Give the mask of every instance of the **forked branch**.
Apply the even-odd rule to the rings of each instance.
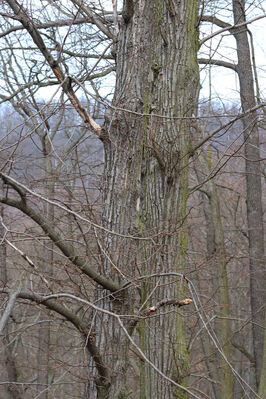
[[[59,83],[68,97],[71,103],[78,113],[84,122],[88,127],[91,131],[99,136],[102,129],[100,125],[91,118],[89,114],[83,106],[77,97],[72,87],[71,83],[71,79],[69,76],[65,76],[59,64],[58,60],[54,59],[52,55],[46,46],[43,40],[41,35],[35,25],[31,19],[27,14],[26,10],[14,0],[6,0],[10,7],[13,11],[18,19],[30,35],[32,39],[48,63]]]
[[[93,280],[104,288],[112,292],[117,292],[120,288],[120,286],[110,279],[103,276],[96,272],[93,268],[88,265],[86,260],[76,254],[76,252],[72,245],[68,244],[55,229],[49,221],[45,218],[40,213],[30,206],[28,205],[25,196],[23,200],[18,200],[10,198],[4,196],[0,198],[0,202],[7,205],[17,209],[21,211],[26,215],[30,217],[34,222],[38,224],[65,256],[84,273],[88,276]],[[16,187],[13,179],[12,181],[12,186],[17,192],[20,187]],[[6,184],[10,184],[10,181],[7,176],[4,175]],[[3,179],[3,175],[1,172],[1,176]]]

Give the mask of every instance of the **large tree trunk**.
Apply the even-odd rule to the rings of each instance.
[[[247,211],[249,250],[250,280],[251,302],[252,319],[253,341],[255,360],[256,383],[258,388],[262,367],[264,326],[265,289],[264,276],[264,247],[263,224],[260,160],[260,147],[259,136],[256,113],[251,113],[243,119],[244,132],[246,169]],[[234,34],[237,44],[238,64],[237,69],[240,85],[240,93],[242,108],[245,111],[255,106],[256,102],[254,92],[253,77],[250,51],[246,26],[241,26],[241,28],[234,30]],[[245,21],[245,0],[233,0],[234,23],[239,24]],[[265,374],[260,378],[265,379]]]
[[[126,281],[144,274],[172,271],[183,272],[187,240],[185,227],[186,205],[188,193],[188,148],[190,132],[190,118],[195,112],[197,101],[199,78],[197,59],[198,42],[197,19],[197,1],[136,0],[125,2],[117,49],[117,79],[113,105],[117,110],[106,113],[104,142],[105,158],[104,223],[108,229],[127,236],[138,236],[136,240],[111,234],[105,236],[105,250],[109,257],[105,264],[104,273],[120,281]],[[139,324],[135,338],[145,353],[157,367],[181,385],[186,385],[189,372],[189,357],[186,345],[184,319],[175,312]],[[109,322],[110,329],[102,335],[102,346],[109,364],[114,365],[114,384],[106,397],[113,398],[124,397],[130,390],[134,390],[132,370],[126,366],[137,362],[133,355],[128,362],[120,362],[119,352],[124,344],[117,327]],[[119,306],[119,299],[113,300],[113,307],[116,311],[130,313],[150,297],[145,306],[167,297],[181,299],[184,291],[182,284],[166,278],[143,282],[140,296],[124,293],[123,306]],[[140,386],[136,392],[136,397],[147,397],[182,398],[186,396],[183,392],[174,390],[147,365],[140,361],[137,373],[140,377]]]

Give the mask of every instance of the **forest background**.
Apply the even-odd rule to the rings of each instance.
[[[1,172],[1,235],[0,258],[1,308],[0,329],[1,339],[0,396],[9,399],[89,398],[93,399],[152,398],[266,398],[265,268],[263,227],[265,130],[264,68],[262,55],[253,26],[264,23],[264,2],[239,0],[225,1],[145,0],[103,1],[1,0],[0,58]],[[237,84],[231,93],[224,88],[234,80]]]

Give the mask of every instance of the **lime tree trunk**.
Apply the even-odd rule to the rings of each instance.
[[[103,222],[106,228],[119,234],[105,234],[102,249],[104,259],[102,272],[123,285],[141,276],[156,273],[183,272],[186,253],[186,206],[188,194],[188,160],[191,116],[195,115],[199,83],[199,72],[197,62],[198,39],[197,18],[197,1],[136,0],[125,1],[116,48],[117,78],[112,107],[106,112],[103,141],[105,153]],[[104,353],[111,376],[111,385],[101,397],[120,398],[130,397],[145,398],[158,397],[171,398],[185,398],[186,394],[161,377],[127,344],[123,333],[113,320],[109,320],[108,329],[102,330],[100,346]],[[187,350],[185,324],[181,313],[173,309],[164,309],[161,314],[135,324],[135,328],[124,318],[124,322],[133,338],[148,358],[166,375],[181,385],[186,386],[189,374],[189,354]],[[137,281],[132,289],[122,291],[120,296],[113,299],[109,297],[103,300],[104,306],[119,313],[126,314],[140,312],[166,298],[182,299],[186,293],[184,283],[180,280],[164,276]]]

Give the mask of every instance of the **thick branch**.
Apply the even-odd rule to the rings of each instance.
[[[26,186],[13,178],[1,172],[0,171],[0,175],[7,183],[12,182],[14,186],[12,187],[16,190],[16,186],[23,190],[23,192],[28,193],[33,196],[60,209],[74,216],[79,219],[84,221],[96,228],[106,232],[107,233],[118,236],[120,237],[143,241],[153,241],[153,236],[143,237],[123,234],[106,228],[105,227],[95,223],[93,221],[81,216],[80,214],[62,205],[56,201],[53,201],[30,189]],[[74,80],[82,87],[84,86],[79,83],[77,79]]]
[[[17,192],[21,199],[21,202],[24,204],[26,200],[26,193],[24,189],[16,184],[16,182],[10,179],[9,178],[9,177],[1,173],[1,177],[4,183],[5,184],[9,185]]]
[[[12,293],[10,293],[9,299],[4,312],[1,318],[0,323],[0,335],[1,335],[7,323],[9,317],[15,305],[16,300],[19,294],[18,290]]]
[[[86,18],[76,18],[73,22],[73,19],[66,19],[48,22],[46,23],[37,23],[35,24],[36,28],[41,29],[47,29],[53,27],[61,27],[73,25],[79,25],[83,24],[88,23],[94,24],[94,19],[92,18],[88,18],[86,15]],[[24,26],[19,25],[11,28],[1,33],[0,34],[0,38],[4,37],[8,35],[13,32],[25,29]],[[109,15],[105,15],[104,18],[107,22],[113,22],[113,16]]]
[[[230,28],[232,25],[221,20],[211,15],[202,15],[201,18],[201,22],[209,22],[218,26],[222,28]]]
[[[137,350],[137,352],[144,361],[148,364],[162,377],[175,386],[179,387],[182,391],[186,392],[196,399],[201,399],[188,388],[184,387],[166,375],[148,359],[146,355],[142,352],[141,348],[137,345],[130,335],[127,329],[124,325],[121,319],[121,316],[116,313],[112,312],[109,310],[100,307],[88,301],[71,294],[63,293],[59,293],[57,294],[53,294],[45,297],[45,301],[55,298],[63,297],[67,297],[78,301],[86,304],[96,311],[99,312],[104,313],[116,319],[125,335],[128,339],[133,347]],[[168,273],[174,275],[178,275],[178,273]]]
[[[78,99],[71,85],[71,79],[65,77],[61,68],[57,60],[56,61],[48,50],[40,34],[35,25],[31,20],[22,6],[18,6],[15,0],[6,0],[9,5],[30,35],[48,63],[59,82],[61,84],[64,91],[67,95],[70,101],[90,130],[100,136],[101,130],[101,126],[93,120]]]
[[[19,87],[20,88],[13,93],[8,96],[7,96],[0,94],[0,98],[1,98],[0,104],[5,103],[3,102],[9,101],[17,95],[25,90],[34,86],[41,87],[47,87],[51,86],[58,85],[58,80],[51,80],[44,82],[40,82],[37,80],[33,81],[31,81]],[[116,70],[116,66],[113,66],[106,69],[101,72],[92,74],[87,76],[85,79],[87,81],[91,81],[98,78],[103,77]],[[100,58],[100,56],[95,56],[95,58]]]
[[[16,298],[27,299],[39,304],[43,305],[49,309],[54,311],[58,314],[62,315],[65,319],[74,325],[81,333],[85,339],[87,348],[92,357],[94,361],[101,380],[103,384],[107,384],[109,381],[109,376],[108,369],[104,363],[102,358],[96,345],[95,344],[93,339],[90,339],[89,333],[89,329],[88,325],[83,322],[77,315],[68,308],[59,303],[55,300],[51,299],[46,299],[46,297],[33,292],[24,291],[13,293],[10,297],[10,302],[13,294],[13,297],[16,293]],[[2,290],[2,292],[6,293],[6,290]]]
[[[85,53],[79,53],[72,51],[69,50],[64,48],[61,52],[75,58],[80,58],[101,59],[110,60],[114,60],[114,57],[110,54],[105,55],[101,54],[96,54],[98,53],[93,54]]]
[[[74,4],[79,8],[81,9],[84,14],[88,16],[99,29],[109,38],[113,40],[114,38],[114,36],[106,24],[105,18],[106,17],[102,18],[98,15],[86,5],[85,6],[84,1],[76,0],[71,0],[73,4]]]
[[[228,68],[234,70],[236,73],[237,69],[237,65],[225,61],[212,59],[198,58],[198,62],[199,64],[210,65],[218,66]]]
[[[182,300],[170,299],[164,299],[157,303],[157,304],[150,307],[146,309],[138,315],[135,315],[135,316],[131,321],[129,325],[129,333],[131,336],[133,332],[138,323],[141,319],[151,315],[155,313],[162,307],[167,306],[171,306],[180,307],[191,304],[193,302],[191,298],[186,298]]]
[[[241,345],[237,344],[233,342],[232,341],[232,345],[248,358],[251,363],[254,364],[255,364],[255,360],[254,356],[253,356]]]
[[[0,200],[2,203],[20,210],[38,224],[49,237],[68,259],[75,265],[83,272],[100,285],[104,288],[112,292],[118,291],[120,287],[112,280],[105,277],[99,274],[88,265],[86,261],[76,254],[75,250],[71,245],[66,243],[62,238],[54,229],[52,225],[38,212],[37,212],[25,202],[20,201],[4,197],[3,196]]]
[[[179,300],[180,301],[173,299],[165,299],[159,302],[155,305],[145,310],[145,315],[150,315],[156,312],[162,307],[171,305],[176,307],[180,307],[191,304],[193,302],[191,298],[185,298],[187,299]]]
[[[218,35],[229,30],[229,31],[233,30],[233,31],[238,29],[239,28],[247,25],[258,20],[266,17],[266,14],[262,14],[262,15],[255,17],[252,19],[248,21],[243,22],[239,24],[232,25],[228,24],[223,28],[207,36],[203,39],[200,42],[200,46],[205,43],[205,42]]]

